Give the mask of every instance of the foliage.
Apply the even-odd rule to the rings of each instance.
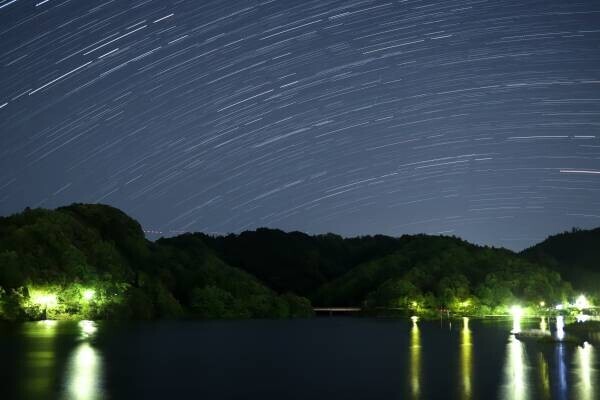
[[[205,318],[279,318],[301,315],[308,300],[278,295],[263,285],[250,274],[225,264],[199,239],[192,237],[159,240],[156,244],[147,241],[139,224],[120,211],[109,206],[76,204],[56,210],[27,209],[22,213],[0,219],[0,318],[13,320],[32,319],[131,319],[174,318],[186,316]]]

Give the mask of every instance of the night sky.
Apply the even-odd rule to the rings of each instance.
[[[235,232],[263,226],[314,233],[333,232],[348,236],[377,233],[392,235],[417,232],[453,234],[474,242],[520,249],[566,228],[600,226],[600,3],[596,0],[381,1],[273,0],[269,1],[199,0],[94,1],[90,0],[0,0],[0,214],[7,215],[29,206],[50,208],[75,202],[99,202],[119,207],[140,221],[146,230],[171,235],[182,231]]]

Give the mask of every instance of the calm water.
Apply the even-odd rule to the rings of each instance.
[[[449,323],[347,318],[318,318],[313,320],[267,321],[170,322],[114,324],[88,322],[32,323],[0,325],[0,399],[51,399],[178,399],[400,399],[411,398],[434,399],[526,399],[531,398],[600,399],[598,348],[561,345],[522,344],[509,334],[513,323],[471,321],[466,327],[461,320]],[[540,323],[533,321],[523,325],[535,327]]]

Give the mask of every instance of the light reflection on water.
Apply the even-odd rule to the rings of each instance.
[[[504,375],[505,381],[503,385],[503,399],[509,399],[520,400],[529,398],[527,379],[527,361],[524,349],[524,344],[513,335],[510,335],[507,347],[507,360],[505,366]]]
[[[596,393],[594,390],[593,382],[597,382],[597,370],[593,369],[595,353],[594,355],[594,349],[589,343],[585,342],[584,345],[577,348],[574,359],[575,366],[574,371],[577,378],[575,388],[576,386],[577,398],[583,400],[587,400],[596,399]]]
[[[92,400],[104,397],[101,384],[102,372],[102,360],[97,349],[90,343],[98,329],[94,321],[81,321],[75,326],[69,322],[63,323],[51,320],[47,320],[23,325],[23,333],[26,340],[24,370],[26,383],[22,388],[21,397],[29,399],[38,399],[53,398],[60,392],[59,399],[80,400]],[[61,357],[57,355],[57,342],[61,335],[68,337],[74,336],[76,344],[68,357],[67,365],[63,366]],[[58,375],[63,368],[65,372],[62,378]]]
[[[420,396],[421,364],[421,352],[420,333],[417,321],[414,317],[412,323],[412,327],[410,335],[410,383],[412,398],[417,400]]]
[[[448,335],[448,323],[442,330],[437,323],[421,322],[415,319],[390,325],[395,338],[403,336],[406,341],[400,357],[394,360],[403,380],[400,388],[408,398],[446,398],[467,399],[490,398],[513,399],[576,399],[588,400],[600,398],[597,386],[600,379],[595,347],[587,343],[581,348],[566,341],[558,343],[521,342],[511,333],[511,321],[494,324],[487,324],[466,318],[453,323]],[[120,388],[110,387],[117,365],[108,362],[114,354],[109,345],[117,340],[105,340],[109,334],[130,345],[123,329],[111,330],[92,321],[68,322],[45,321],[36,323],[23,324],[23,350],[14,353],[19,357],[7,363],[17,366],[23,375],[19,379],[19,398],[91,400],[110,397],[117,398]],[[512,330],[535,328],[561,333],[564,320],[522,320],[512,322]],[[155,344],[173,343],[167,339],[187,329],[197,329],[201,333],[212,327],[192,326],[181,324]],[[132,371],[133,385],[148,384],[144,371]],[[198,355],[206,347],[205,341],[184,344]],[[157,362],[156,358],[144,358],[145,353],[132,353],[136,356],[128,358],[137,362]],[[321,359],[324,364],[335,368],[334,360],[326,357]],[[220,349],[214,353],[217,357],[209,362],[217,362],[223,353]],[[373,363],[376,367],[382,358],[374,358]],[[348,330],[352,331],[355,327],[350,320]],[[364,383],[368,383],[372,376],[366,375]],[[252,379],[257,379],[263,372],[259,371]],[[487,386],[490,381],[494,382],[491,391]],[[0,399],[6,397],[0,387]],[[311,373],[304,369],[295,373]],[[312,328],[311,322],[307,322],[306,328]],[[218,329],[230,329],[225,324]],[[139,368],[127,364],[124,368]],[[316,352],[308,357],[319,357]],[[391,386],[400,383],[389,381]],[[240,322],[240,329],[247,325]],[[222,343],[217,339],[212,343]]]
[[[102,359],[100,354],[90,343],[90,339],[92,339],[97,331],[97,324],[93,321],[80,321],[78,325],[80,337],[81,341],[71,355],[65,378],[65,398],[75,400],[90,400],[99,399],[104,397],[102,389]]]
[[[101,382],[101,359],[97,351],[87,342],[82,342],[75,350],[70,361],[66,376],[66,398],[76,400],[90,400],[103,398]]]
[[[469,320],[466,316],[463,320],[463,327],[461,332],[460,349],[460,370],[462,378],[461,398],[465,400],[472,398],[472,382],[473,378],[472,357],[472,342],[471,331],[469,327]]]
[[[56,321],[47,320],[27,325],[26,336],[30,339],[25,356],[24,364],[24,368],[27,372],[29,379],[24,391],[24,397],[29,398],[42,398],[49,393],[51,393],[55,377],[56,363],[54,348],[54,342],[57,325]]]

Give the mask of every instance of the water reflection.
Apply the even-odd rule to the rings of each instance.
[[[525,355],[524,344],[519,341],[514,335],[510,335],[507,347],[507,361],[505,365],[505,382],[503,386],[503,399],[528,399],[527,385],[526,368],[527,361]]]
[[[564,344],[560,343],[555,348],[556,361],[557,365],[557,383],[558,389],[557,398],[562,399],[566,399],[567,391],[566,364],[565,366],[564,356],[565,352]],[[557,328],[558,326],[558,317],[557,319]],[[558,336],[558,330],[557,333]],[[564,331],[563,334],[564,337]]]
[[[577,398],[582,400],[595,399],[595,393],[593,385],[593,382],[597,382],[596,371],[593,366],[594,364],[594,348],[589,343],[585,342],[583,346],[577,348],[574,359],[575,365],[575,373],[577,381],[576,386]]]
[[[56,361],[55,348],[55,340],[57,325],[56,321],[47,320],[23,325],[24,335],[27,339],[26,351],[24,363],[24,370],[27,382],[23,389],[25,398],[43,398],[52,392],[55,380]]]
[[[565,335],[564,328],[564,317],[562,316],[557,316],[556,319],[556,336],[559,340],[563,340]]]
[[[550,388],[550,383],[549,368],[547,360],[542,352],[537,352],[538,369],[539,379],[539,383],[541,398],[545,399],[549,399],[551,397]]]
[[[542,332],[546,332],[548,330],[548,326],[545,317],[542,316],[540,322],[540,329]]]
[[[420,394],[421,354],[420,333],[416,318],[412,318],[412,327],[410,337],[410,383],[412,398],[419,398]]]
[[[461,398],[464,399],[471,399],[472,393],[472,342],[471,331],[469,328],[469,320],[466,316],[463,320],[463,328],[461,332],[460,351],[460,370],[462,379]]]
[[[96,322],[91,321],[81,321],[78,325],[81,342],[78,345],[71,356],[65,378],[65,394],[66,398],[76,400],[91,400],[104,397],[102,391],[101,381],[102,375],[102,360],[98,351],[92,346],[90,342],[97,330]]]

